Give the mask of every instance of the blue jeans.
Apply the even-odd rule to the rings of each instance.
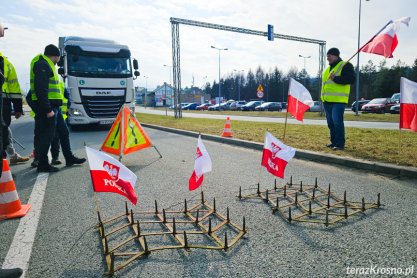
[[[326,116],[328,127],[330,131],[330,141],[333,147],[339,147],[343,148],[345,145],[345,136],[344,119],[343,117],[346,104],[342,103],[332,103],[324,102],[324,108]]]

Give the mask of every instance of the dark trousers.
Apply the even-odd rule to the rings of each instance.
[[[48,156],[47,156],[55,133],[56,121],[56,116],[49,118],[46,117],[46,114],[42,113],[37,113],[35,116],[35,141],[36,157],[39,161],[38,167],[45,167],[49,165]],[[56,108],[53,112],[57,112]]]
[[[2,110],[2,125],[1,123],[2,128],[2,132],[3,136],[2,141],[3,144],[1,149],[2,151],[2,156],[3,158],[7,158],[6,149],[10,142],[8,138],[9,131],[8,130],[9,125],[10,127],[11,121],[11,103],[10,99],[4,98],[2,98],[2,102],[1,106]]]
[[[12,108],[12,104],[11,100],[7,98],[3,98],[2,109],[3,107],[2,113],[5,124],[9,127],[11,123],[11,116]]]
[[[333,146],[338,147],[345,147],[345,139],[344,116],[344,111],[347,104],[341,103],[334,103],[324,102],[324,108],[326,116],[328,127],[330,131],[330,141]]]
[[[51,149],[52,158],[57,159],[59,155],[59,147],[61,144],[62,151],[64,156],[66,160],[70,159],[73,155],[71,149],[69,135],[69,130],[62,113],[61,108],[59,108],[56,116],[57,118],[56,126],[56,130],[54,138],[52,142]]]

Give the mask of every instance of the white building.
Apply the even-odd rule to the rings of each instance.
[[[166,83],[162,84],[164,85],[159,86],[154,90],[155,96],[155,105],[160,107],[164,106],[164,101],[165,99],[165,104],[166,106],[170,106],[174,104],[174,88],[170,85]]]

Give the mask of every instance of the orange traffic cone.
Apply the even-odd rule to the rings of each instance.
[[[224,130],[221,136],[224,137],[233,137],[233,133],[231,129],[230,117],[228,117],[227,116],[225,125]]]
[[[0,220],[21,217],[25,216],[31,207],[29,204],[25,205],[22,205],[18,196],[13,179],[7,160],[3,158],[3,167],[2,174],[0,180]]]

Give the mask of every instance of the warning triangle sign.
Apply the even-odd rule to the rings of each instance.
[[[101,148],[105,152],[121,156],[127,154],[152,146],[152,143],[148,135],[126,105],[124,105],[119,112]]]

